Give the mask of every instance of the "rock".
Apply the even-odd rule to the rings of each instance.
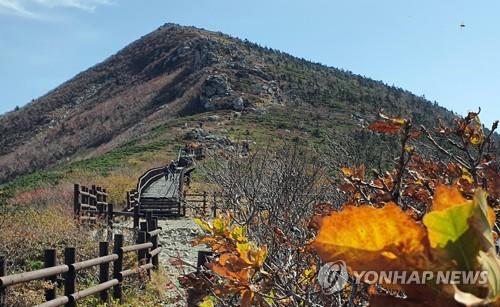
[[[211,121],[218,121],[220,120],[220,116],[216,115],[212,115],[208,117],[208,120]]]
[[[203,85],[202,92],[202,96],[207,98],[211,98],[215,96],[228,96],[232,90],[230,84],[229,84],[227,75],[223,74],[216,75],[212,75],[208,77],[205,81]]]
[[[244,110],[245,104],[243,97],[236,96],[229,83],[227,75],[223,74],[217,74],[208,76],[203,84],[200,97],[200,102],[205,110],[210,111],[224,109],[230,109],[238,111]]]
[[[239,97],[233,101],[233,109],[236,110],[240,111],[244,109],[244,101],[242,97]]]
[[[193,129],[184,135],[184,139],[189,140],[205,140],[206,138],[209,134],[204,129],[200,128],[195,128]]]

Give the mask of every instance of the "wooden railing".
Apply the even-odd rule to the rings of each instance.
[[[74,188],[74,217],[81,222],[91,222],[105,226],[112,230],[115,217],[129,217],[133,218],[133,228],[138,230],[140,218],[148,218],[147,214],[141,214],[139,210],[138,192],[134,190],[127,193],[127,206],[124,211],[114,210],[113,204],[107,202],[108,195],[105,188],[93,186],[89,188],[75,183]]]
[[[139,199],[141,195],[144,189],[145,189],[153,182],[164,175],[166,171],[167,167],[168,166],[163,166],[165,167],[154,168],[149,170],[140,177],[139,178],[137,186],[138,197]]]
[[[76,262],[77,250],[73,247],[67,247],[64,251],[64,264],[57,265],[57,251],[53,249],[46,249],[44,253],[44,269],[5,276],[6,272],[6,259],[0,256],[0,307],[6,307],[6,289],[11,286],[37,280],[44,280],[57,285],[58,276],[62,276],[64,287],[62,295],[57,296],[57,287],[46,287],[45,292],[45,302],[36,306],[42,307],[57,306],[76,306],[76,302],[86,297],[99,294],[100,302],[108,302],[108,290],[113,288],[112,297],[121,302],[123,297],[122,286],[124,279],[140,272],[148,272],[149,276],[151,270],[159,268],[159,254],[162,248],[158,243],[158,237],[161,232],[156,219],[150,219],[145,222],[141,222],[136,244],[129,246],[124,246],[124,236],[120,234],[114,234],[113,252],[109,254],[109,241],[99,242],[99,256],[85,261]],[[82,290],[76,292],[77,273],[83,270],[99,266],[99,283],[93,287]],[[124,269],[123,264],[123,255],[136,251],[138,255],[138,262],[136,267]],[[112,262],[113,266],[111,273],[109,268]]]
[[[74,188],[74,215],[81,221],[92,221],[96,222],[99,218],[105,220],[107,217],[108,223],[112,222],[113,205],[107,202],[108,195],[106,189],[93,185],[89,188],[75,183]]]
[[[220,210],[220,206],[217,204],[221,202],[221,195],[215,192],[209,193],[206,191],[199,193],[189,193],[186,191],[184,191],[183,196],[183,210],[185,216],[186,208],[188,208],[194,211],[195,215],[207,216],[210,209],[210,216],[214,218],[217,217],[217,211]]]

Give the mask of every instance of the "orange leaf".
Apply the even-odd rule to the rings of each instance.
[[[425,229],[393,203],[391,203],[380,209],[367,206],[358,207],[348,206],[341,211],[333,213],[323,219],[320,230],[312,245],[324,262],[343,260],[352,268],[356,270],[371,270],[406,269],[410,267],[423,267],[426,261],[427,249]]]
[[[435,189],[433,202],[432,207],[432,211],[441,211],[454,206],[461,205],[467,202],[467,201],[462,195],[458,189],[450,186],[450,187],[440,184]]]
[[[349,177],[353,175],[354,171],[350,168],[346,167],[342,167],[341,170],[344,176]]]
[[[254,296],[254,292],[249,289],[243,291],[241,297],[241,306],[244,307],[251,307],[253,302]]]
[[[397,133],[400,129],[402,125],[398,122],[394,121],[385,121],[379,120],[381,121],[376,121],[372,123],[368,126],[368,129],[375,132],[385,133],[392,134]]]
[[[250,271],[247,269],[237,269],[238,266],[232,266],[231,264],[221,265],[218,263],[209,263],[208,266],[211,271],[220,276],[233,281],[243,284],[248,284],[250,277]]]

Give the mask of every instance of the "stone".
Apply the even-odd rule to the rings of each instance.
[[[218,121],[220,120],[220,116],[216,115],[212,115],[208,117],[208,120],[211,121]]]
[[[233,109],[239,111],[243,110],[244,108],[244,101],[242,97],[239,97],[233,101]]]

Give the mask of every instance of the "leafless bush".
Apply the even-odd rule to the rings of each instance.
[[[242,157],[236,152],[212,153],[202,169],[210,182],[217,186],[223,197],[222,212],[230,212],[235,222],[246,227],[249,238],[259,246],[267,246],[268,254],[264,268],[272,274],[272,287],[277,293],[276,304],[281,305],[323,305],[336,297],[324,298],[315,283],[304,283],[304,272],[312,267],[319,267],[318,259],[310,253],[304,252],[308,242],[313,237],[314,231],[308,226],[317,205],[329,198],[327,179],[319,158],[308,150],[294,145],[286,145],[277,150],[269,149],[252,153],[249,157]]]

